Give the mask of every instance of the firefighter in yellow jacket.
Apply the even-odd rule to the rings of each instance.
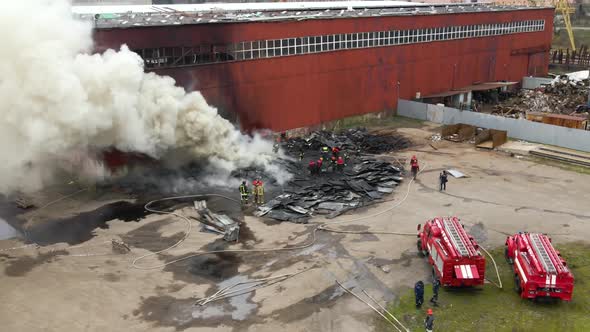
[[[258,205],[264,204],[264,190],[263,183],[260,179],[256,179],[254,182],[254,188],[253,188],[255,195],[255,203],[260,204]]]

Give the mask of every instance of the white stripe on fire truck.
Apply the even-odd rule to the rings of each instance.
[[[552,287],[555,287],[556,285],[556,275],[552,275],[551,277],[552,279],[551,284],[552,282]]]
[[[514,259],[518,269],[522,277],[524,283],[527,283],[527,278],[519,262],[518,258],[518,254],[517,250],[515,250]]]
[[[546,278],[545,287],[550,287],[551,285],[551,279],[550,275],[546,275]]]
[[[473,279],[473,275],[471,269],[469,265],[464,265],[465,269],[465,270],[467,273],[467,275],[469,279]]]
[[[463,278],[467,278],[466,273],[464,266],[465,265],[459,265],[461,272],[461,277]]]

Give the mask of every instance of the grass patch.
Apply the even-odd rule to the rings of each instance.
[[[590,331],[590,301],[588,297],[590,290],[590,245],[577,243],[556,246],[567,261],[574,274],[575,282],[573,299],[570,303],[564,302],[539,303],[522,299],[515,293],[512,268],[504,258],[502,247],[491,252],[497,262],[504,289],[499,289],[491,284],[487,284],[482,288],[449,290],[442,287],[439,296],[439,306],[433,308],[435,317],[435,331],[585,331]],[[431,285],[428,281],[425,292],[425,303],[420,311],[415,308],[413,290],[404,291],[396,302],[388,305],[388,310],[399,319],[412,331],[424,331],[423,321],[432,291]],[[394,329],[379,317],[376,331],[394,331]],[[486,276],[494,281],[496,277],[492,264],[488,261]]]
[[[567,31],[563,27],[558,34],[553,34],[552,47],[557,49],[562,48],[562,49],[571,48]],[[577,49],[583,45],[590,46],[590,30],[574,30],[574,39]]]
[[[590,167],[587,167],[579,165],[569,163],[555,160],[529,155],[531,156],[526,156],[526,159],[534,162],[540,164],[548,166],[556,167],[564,170],[590,175]]]
[[[393,129],[398,128],[422,128],[424,125],[424,121],[398,116],[388,116],[379,118],[373,115],[369,116],[364,115],[362,116],[357,116],[345,118],[334,122],[332,128],[335,130],[342,130],[359,127],[375,128],[385,127]]]

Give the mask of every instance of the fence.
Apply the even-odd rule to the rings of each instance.
[[[463,111],[453,108],[439,106],[404,100],[399,100],[397,114],[401,116],[422,120],[445,124],[458,124],[462,123],[489,129],[504,130],[508,132],[508,137],[534,142],[590,152],[590,131],[569,128],[534,122],[523,119],[515,119],[498,116],[467,111]]]
[[[558,65],[564,65],[568,66],[588,68],[590,65],[590,53],[587,46],[581,46],[578,50],[574,51],[570,51],[569,49],[565,49],[551,50],[550,60],[551,64]]]

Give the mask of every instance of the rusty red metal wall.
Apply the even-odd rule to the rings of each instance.
[[[210,104],[217,107],[225,114],[233,114],[244,129],[265,128],[279,131],[312,125],[349,116],[396,109],[398,98],[414,98],[418,91],[423,96],[482,82],[503,80],[519,82],[524,75],[547,75],[554,12],[550,9],[529,10],[399,17],[381,17],[260,23],[243,23],[115,29],[103,29],[95,31],[96,49],[118,48],[120,44],[127,44],[132,48],[195,46],[201,44],[221,44],[242,41],[310,36],[317,35],[436,27],[440,26],[497,23],[538,19],[545,19],[545,31],[490,37],[360,49],[211,64],[155,71],[160,74],[173,76],[186,90],[200,90]]]

